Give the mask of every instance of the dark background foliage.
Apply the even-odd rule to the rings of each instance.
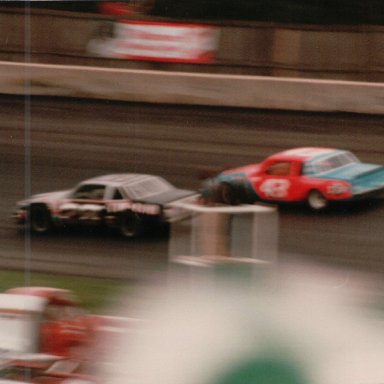
[[[384,0],[250,0],[132,0],[130,2],[149,1],[151,5],[150,15],[161,17],[183,19],[216,20],[238,20],[287,23],[308,24],[359,24],[384,25]],[[68,11],[98,13],[100,1],[1,1],[0,7],[17,7],[44,8]]]

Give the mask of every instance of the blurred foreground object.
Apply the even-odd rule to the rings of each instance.
[[[144,326],[122,336],[117,344],[114,363],[103,375],[110,384],[340,384],[380,384],[384,375],[382,360],[384,353],[384,330],[382,326],[384,314],[373,310],[367,305],[372,298],[358,284],[358,278],[341,270],[329,270],[278,265],[276,258],[269,257],[275,248],[273,243],[254,252],[255,242],[246,240],[253,227],[262,224],[266,227],[264,237],[270,231],[277,238],[276,220],[267,221],[249,220],[249,214],[274,218],[276,213],[273,208],[252,206],[232,207],[203,207],[191,204],[175,204],[175,208],[183,208],[192,212],[188,220],[176,221],[171,233],[170,261],[166,284],[149,287],[137,310],[137,317],[147,320]],[[241,234],[245,234],[245,241],[236,245],[237,252],[232,252],[230,236],[241,239]],[[238,220],[244,226],[230,225]],[[186,253],[177,255],[183,246]]]
[[[259,201],[276,202],[305,202],[311,210],[318,211],[325,210],[331,202],[346,202],[370,197],[384,192],[384,166],[380,165],[362,163],[349,151],[330,148],[303,147],[290,149],[270,156],[260,163],[227,170],[214,177],[208,179],[203,183],[202,194],[207,203],[219,203],[235,205]]]
[[[112,372],[108,373],[108,382],[115,384],[278,384],[380,384],[384,375],[382,360],[384,353],[384,343],[383,314],[365,306],[370,299],[355,290],[354,283],[345,285],[345,274],[341,271],[325,271],[320,276],[316,269],[292,270],[270,276],[267,264],[245,259],[228,263],[228,259],[194,257],[187,260],[177,260],[177,265],[171,266],[167,286],[153,288],[141,308],[141,313],[148,321],[146,326],[121,339]]]
[[[109,364],[111,360],[111,345],[116,343],[123,332],[136,324],[135,319],[99,315],[88,313],[82,310],[72,292],[68,290],[48,287],[33,287],[28,286],[13,288],[0,295],[0,348],[1,352],[0,371],[0,378],[28,381],[35,384],[78,383],[94,383],[99,382],[96,376],[98,367]]]
[[[0,346],[10,351],[24,353],[43,353],[67,357],[77,357],[78,349],[84,348],[91,340],[92,327],[88,318],[79,305],[72,292],[67,290],[47,287],[18,287],[7,290],[5,294],[0,294],[2,319],[3,342],[9,337],[9,347]]]
[[[5,361],[0,368],[0,384],[22,383],[45,384],[81,384],[89,384],[97,382],[94,376],[81,372],[80,365],[77,361],[59,357],[54,355],[39,354],[24,354],[18,357]]]

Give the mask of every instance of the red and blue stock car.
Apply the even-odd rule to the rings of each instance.
[[[224,171],[215,176],[204,181],[202,191],[205,200],[218,203],[233,204],[253,203],[257,201],[276,202],[306,202],[310,208],[317,211],[323,210],[333,201],[350,201],[374,195],[384,191],[384,167],[380,165],[363,163],[358,160],[355,155],[348,151],[333,148],[301,147],[283,151],[268,157],[263,162]]]

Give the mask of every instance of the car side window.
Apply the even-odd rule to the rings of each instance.
[[[105,187],[104,185],[90,184],[84,184],[86,185],[82,185],[75,190],[72,197],[75,199],[81,199],[98,200],[102,200],[104,197]]]
[[[291,174],[291,163],[289,162],[277,162],[268,166],[265,172],[265,173],[269,175],[282,176],[287,176]]]
[[[123,198],[123,197],[121,193],[118,189],[115,189],[115,190],[112,197],[113,200],[122,200]]]

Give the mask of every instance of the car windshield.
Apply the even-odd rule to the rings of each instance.
[[[129,196],[135,199],[141,199],[160,194],[174,189],[174,187],[164,179],[155,177],[150,177],[125,186],[124,185],[124,189]]]
[[[358,163],[360,161],[350,152],[339,152],[327,157],[323,157],[318,159],[314,159],[304,164],[303,171],[303,175],[312,175],[326,172],[331,171],[350,164],[354,163]]]

